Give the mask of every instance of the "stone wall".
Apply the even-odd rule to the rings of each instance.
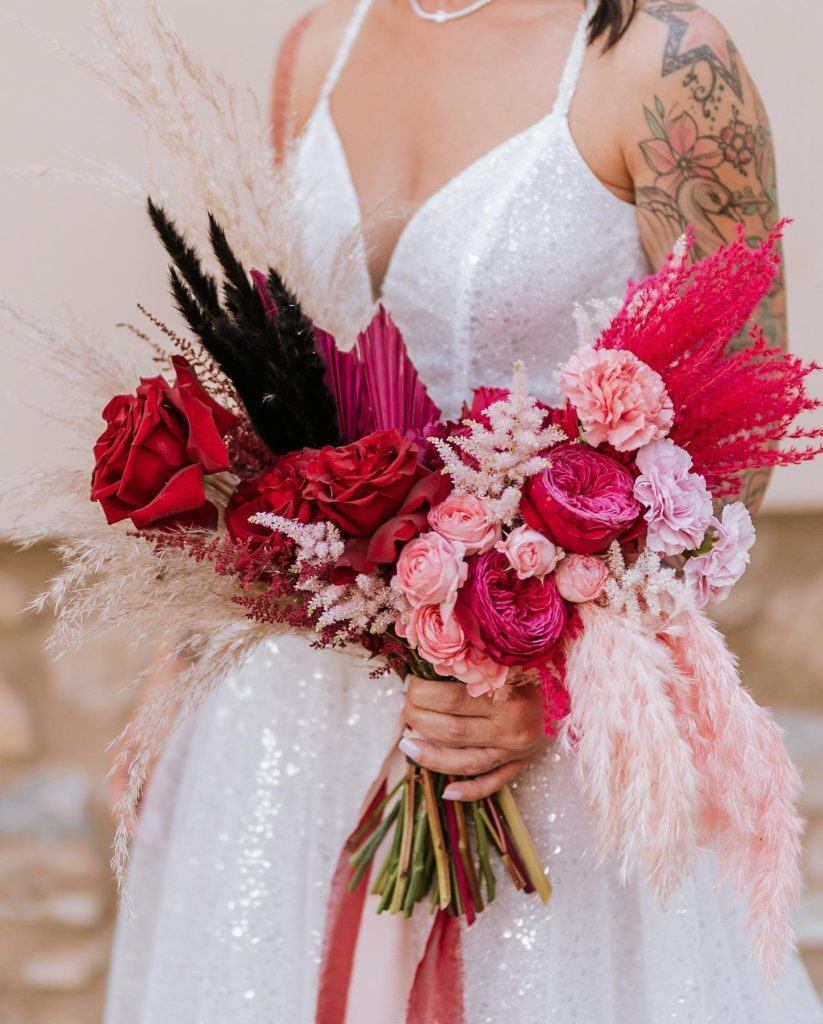
[[[0,1024],[97,1024],[100,1018],[115,896],[108,865],[111,824],[108,812],[106,745],[128,713],[130,696],[119,691],[143,660],[118,639],[107,639],[52,663],[42,649],[49,621],[22,610],[57,565],[45,548],[17,554],[0,547]],[[751,571],[722,611],[722,622],[741,657],[747,681],[761,702],[775,706],[790,732],[789,741],[806,779],[805,812],[810,820],[805,867],[809,887],[797,922],[804,955],[823,990],[823,645],[820,634],[823,617],[823,515],[764,517]]]

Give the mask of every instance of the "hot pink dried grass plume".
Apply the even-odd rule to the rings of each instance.
[[[676,412],[671,438],[691,453],[696,472],[703,474],[716,497],[730,496],[739,489],[738,472],[750,468],[798,463],[823,452],[823,429],[796,426],[797,416],[822,406],[805,392],[806,377],[820,368],[767,343],[761,329],[751,329],[752,344],[741,351],[729,352],[729,343],[742,332],[779,270],[777,247],[785,221],[781,223],[757,249],[750,248],[739,225],[736,240],[692,265],[687,262],[694,236],[688,234],[685,251],[671,256],[661,271],[630,287],[620,312],[597,340],[598,347],[630,350],[662,376]],[[781,451],[772,446],[781,441],[807,442],[784,445]]]

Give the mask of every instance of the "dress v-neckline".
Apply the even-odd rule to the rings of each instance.
[[[362,264],[366,286],[372,306],[376,306],[383,301],[398,255],[415,226],[429,211],[467,178],[477,172],[507,149],[523,142],[555,122],[562,114],[557,108],[557,100],[549,113],[485,151],[452,176],[419,204],[405,222],[393,245],[383,278],[377,289],[369,267],[367,247],[365,237],[365,220],[361,199],[356,186],[350,161],[331,109],[329,96],[323,96],[316,107],[313,117],[325,116],[330,136],[336,149],[343,178],[356,223],[356,227],[359,237],[358,254]]]

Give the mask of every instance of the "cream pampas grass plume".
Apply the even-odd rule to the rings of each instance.
[[[700,780],[702,839],[716,841],[723,870],[738,892],[748,890],[749,921],[754,930],[754,951],[772,981],[778,975],[793,941],[791,914],[801,892],[800,862],[802,823],[795,808],[801,782],[784,745],[780,729],[768,711],[759,707],[740,683],[736,662],[717,629],[701,611],[688,603],[667,627],[665,637],[679,670],[692,681],[687,691],[677,691],[686,700],[680,705]]]
[[[618,858],[624,878],[639,865],[644,868],[651,889],[664,901],[693,865],[696,854],[695,822],[697,813],[698,779],[688,742],[679,729],[667,687],[684,688],[687,684],[677,669],[669,652],[643,624],[607,607],[587,604],[580,606],[583,630],[568,646],[566,683],[571,701],[571,713],[565,725],[566,736],[573,742],[582,790],[596,813],[598,835],[603,852]]]

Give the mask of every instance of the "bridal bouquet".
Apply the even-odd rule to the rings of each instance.
[[[716,844],[727,874],[748,891],[758,953],[771,970],[790,940],[789,910],[798,892],[799,822],[794,809],[797,779],[775,723],[741,688],[734,661],[702,608],[727,595],[746,567],[755,533],[748,512],[733,496],[741,470],[809,459],[816,447],[776,449],[780,439],[817,438],[821,432],[793,426],[798,414],[815,406],[804,390],[812,366],[768,345],[757,329],[746,351],[726,352],[775,274],[777,232],[755,251],[741,239],[691,266],[686,239],[660,273],[630,287],[621,309],[601,331],[580,316],[581,344],[557,374],[562,404],[551,408],[527,392],[523,368],[517,365],[511,389],[478,387],[459,422],[445,422],[418,376],[392,318],[382,309],[348,352],[309,320],[276,271],[246,273],[213,218],[210,238],[224,280],[212,278],[163,210],[149,203],[151,218],[170,256],[172,293],[196,341],[177,338],[173,383],[161,376],[142,380],[135,394],[115,396],[103,411],[107,427],[97,442],[91,494],[112,524],[128,519],[158,562],[150,600],[156,606],[176,598],[170,579],[182,570],[178,555],[212,567],[240,611],[260,624],[309,632],[317,645],[365,648],[376,670],[451,680],[475,697],[533,684],[544,689],[547,731],[574,753],[583,789],[596,814],[602,850],[618,857],[625,872],[640,864],[661,899],[671,894],[706,842]],[[496,891],[491,852],[496,848],[515,886],[549,899],[550,885],[510,789],[466,806],[441,798],[450,779],[409,763],[390,793],[384,778],[347,847],[347,880],[351,890],[366,882],[373,860],[384,850],[372,886],[382,910],[409,915],[420,900],[471,924]]]

